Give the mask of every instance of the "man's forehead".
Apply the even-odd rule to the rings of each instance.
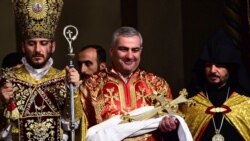
[[[96,53],[96,49],[91,47],[89,48],[87,48],[79,52],[82,53],[89,52]]]
[[[128,46],[117,46],[117,48],[130,49],[134,49],[143,48],[140,46],[136,46],[132,47]]]
[[[218,67],[220,67],[227,68],[231,66],[230,64],[226,63],[210,62],[206,62],[205,65],[208,66],[214,65]]]
[[[97,53],[95,49],[91,50],[85,49],[87,50],[82,51],[78,53],[78,59],[79,61],[83,61],[88,60],[97,59]]]
[[[229,65],[229,63],[217,62],[212,61],[208,61],[204,63],[208,64],[219,65]]]
[[[96,49],[92,48],[88,48],[79,52],[79,56],[83,56],[81,57],[88,56],[97,56],[97,52]]]
[[[51,41],[51,39],[45,38],[33,38],[25,40],[28,42],[34,42],[47,41]]]
[[[141,46],[141,40],[139,36],[118,36],[115,43],[118,47],[120,44],[138,44],[138,46]]]

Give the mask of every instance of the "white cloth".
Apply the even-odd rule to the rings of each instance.
[[[27,61],[25,57],[23,57],[22,60],[21,60],[24,65],[26,69],[30,74],[31,76],[37,80],[39,80],[48,72],[51,67],[53,63],[53,59],[51,58],[50,57],[47,63],[43,68],[37,69],[33,68]]]
[[[11,126],[12,128],[11,124],[7,124],[9,125],[1,131],[0,134],[0,140],[7,141],[12,141],[12,135],[10,134]]]
[[[132,137],[140,135],[151,132],[155,130],[157,130],[158,127],[160,122],[164,116],[153,118],[147,120],[130,122],[128,123],[119,124],[122,120],[120,115],[110,118],[110,119],[103,122],[88,129],[87,136],[87,141],[120,141],[128,137]],[[179,120],[178,135],[180,141],[193,141],[192,136],[188,128],[188,127],[183,118],[177,115],[172,115],[174,116]],[[148,106],[146,107],[142,107],[133,111],[132,111],[128,114],[132,115],[136,115],[152,109],[155,107],[151,106]]]

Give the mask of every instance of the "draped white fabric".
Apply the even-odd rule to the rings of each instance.
[[[119,141],[124,139],[128,137],[132,137],[140,135],[151,132],[155,130],[157,130],[158,127],[160,122],[164,116],[152,118],[147,120],[130,122],[128,123],[119,124],[122,120],[120,115],[111,118],[103,122],[88,129],[87,136],[87,141]],[[192,136],[183,118],[177,115],[172,115],[174,116],[178,119],[180,123],[178,129],[178,136],[180,141],[193,141]],[[136,115],[152,109],[155,107],[151,106],[146,106],[148,107],[143,107],[130,112],[129,114],[132,115]]]

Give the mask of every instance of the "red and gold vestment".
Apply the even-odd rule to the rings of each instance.
[[[172,99],[172,95],[169,86],[166,81],[159,77],[158,77],[151,73],[138,69],[131,75],[127,83],[124,82],[116,71],[112,67],[111,69],[107,69],[97,73],[93,75],[88,79],[85,82],[80,89],[82,93],[81,99],[83,104],[84,109],[88,118],[89,126],[95,125],[115,115],[123,115],[131,111],[140,107],[153,105],[153,103],[148,96],[157,95],[163,95],[168,98]],[[147,139],[147,136],[143,137]]]
[[[3,72],[2,76],[2,80],[4,79],[12,84],[14,96],[12,102],[8,103],[5,108],[10,111],[12,110],[13,106],[17,108],[19,114],[15,117],[11,117],[5,114],[6,118],[4,120],[12,125],[11,131],[13,140],[20,140],[24,141],[33,140],[40,140],[49,141],[54,140],[59,141],[62,139],[62,135],[61,118],[68,120],[69,116],[69,97],[67,93],[65,77],[65,71],[61,71],[51,67],[47,73],[39,80],[35,80],[27,71],[23,65]],[[80,120],[83,114],[81,108],[79,108],[80,104],[80,99],[76,94],[75,99],[75,120]],[[11,111],[9,114],[11,115]]]

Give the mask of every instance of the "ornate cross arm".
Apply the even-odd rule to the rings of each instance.
[[[191,101],[186,98],[188,94],[186,89],[184,89],[179,92],[179,96],[176,98],[172,100],[165,97],[164,94],[160,94],[159,96],[155,95],[150,95],[148,98],[153,101],[154,101],[155,105],[154,103],[155,108],[152,108],[154,109],[142,113],[137,115],[133,115],[127,114],[123,116],[122,117],[123,121],[120,123],[123,123],[135,121],[139,121],[148,119],[152,118],[156,116],[161,116],[167,114],[177,114],[181,116],[183,116],[178,110],[179,104],[184,103],[192,103],[192,101]]]

